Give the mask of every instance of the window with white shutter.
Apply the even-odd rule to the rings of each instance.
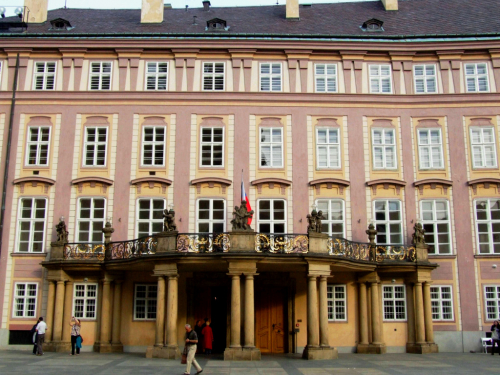
[[[89,90],[110,90],[111,86],[112,62],[90,62],[90,71]]]
[[[271,199],[265,200],[263,199],[258,201],[257,218],[257,231],[263,233],[286,233],[286,201],[281,199]]]
[[[381,129],[372,129],[372,144],[373,166],[374,169],[397,169],[395,129],[383,128]]]
[[[142,153],[142,166],[155,166],[157,167],[165,165],[165,149],[166,131],[166,127],[160,126],[143,126]]]
[[[344,201],[340,199],[320,199],[316,201],[318,212],[321,211],[324,218],[322,221],[322,233],[326,233],[332,237],[336,237],[345,238],[345,208]]]
[[[327,92],[336,93],[338,89],[337,86],[337,64],[315,64],[315,84],[316,92]]]
[[[166,208],[166,200],[159,198],[145,198],[143,199],[139,199],[137,203],[137,231],[136,229],[137,238],[140,238],[153,235],[155,233],[163,232],[163,213]]]
[[[376,243],[382,245],[399,245],[403,244],[402,218],[401,205],[401,201],[397,200],[376,200],[374,203],[374,218],[376,230],[377,230]]]
[[[437,93],[437,87],[436,66],[432,64],[427,64],[423,65],[414,65],[414,75],[415,93],[419,94],[422,93]]]
[[[438,286],[432,285],[430,289],[431,295],[432,317],[433,321],[453,321],[454,319],[453,309],[452,288],[451,286]]]
[[[33,126],[28,128],[28,135],[26,153],[26,165],[31,166],[48,166],[49,157],[50,137],[50,127],[37,127]]]
[[[485,63],[478,63],[474,64],[465,64],[465,72],[467,92],[488,92],[489,88],[487,66]]]
[[[388,94],[392,93],[392,88],[391,69],[390,65],[370,65],[369,68],[370,90],[371,93],[379,93]]]
[[[40,253],[44,251],[47,207],[47,200],[44,198],[21,198],[20,201],[18,214],[17,245],[17,252],[28,253],[26,252]]]
[[[197,233],[220,233],[225,232],[226,224],[225,204],[225,200],[221,199],[199,199],[197,202]]]
[[[419,159],[420,163],[419,165],[420,169],[440,169],[444,168],[443,155],[441,132],[441,129],[419,129],[418,132],[419,154]]]
[[[316,131],[317,164],[317,168],[323,169],[324,168],[340,168],[341,164],[340,149],[340,132],[338,128],[317,128]]]
[[[224,163],[224,128],[222,127],[218,128],[214,127],[203,127],[201,130],[201,167],[223,167]]]
[[[146,62],[146,90],[164,91],[167,90],[168,84],[168,62]]]
[[[107,150],[107,127],[86,127],[85,130],[84,153],[85,151],[84,160],[84,166],[106,166]]]
[[[390,286],[383,285],[383,303],[384,321],[406,321],[406,304],[405,285],[388,285]]]
[[[477,239],[479,251],[479,254],[500,254],[500,199],[479,199],[474,201],[475,210]]]
[[[347,321],[347,316],[346,285],[327,285],[327,295],[328,317],[328,321]]]
[[[13,318],[32,318],[36,317],[37,305],[37,299],[38,283],[15,283],[14,301]]]
[[[33,84],[34,90],[54,90],[55,88],[56,64],[56,62],[35,62],[34,73],[34,82]]]
[[[282,63],[260,63],[260,91],[277,92],[282,91]]]
[[[487,321],[500,320],[500,285],[488,285],[484,287],[484,298],[486,318]]]
[[[210,62],[203,62],[203,91],[224,91],[225,87],[225,63],[221,62],[220,63]]]
[[[471,127],[470,130],[471,144],[472,152],[473,168],[497,168],[497,160],[495,136],[495,131],[493,127]]]
[[[421,203],[421,213],[423,228],[425,231],[425,241],[429,246],[428,250],[429,254],[447,254],[451,254],[452,245],[451,244],[450,221],[449,208],[448,201],[444,200],[423,200]]]
[[[106,202],[105,198],[80,198],[78,201],[77,227],[76,234],[77,242],[101,244],[103,242],[104,236],[102,230],[104,227],[105,222]]]
[[[283,130],[282,128],[266,128],[262,127],[260,130],[260,167],[267,168],[283,168],[283,138],[282,134]]]
[[[97,307],[98,285],[97,283],[74,283],[73,306],[73,316],[80,319],[86,319],[95,320],[97,317]]]

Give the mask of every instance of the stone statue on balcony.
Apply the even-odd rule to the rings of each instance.
[[[68,233],[67,228],[64,220],[60,220],[58,224],[56,225],[57,237],[57,242],[64,243],[68,243],[68,237],[69,231]]]
[[[241,201],[240,207],[236,206],[232,216],[235,217],[231,221],[232,227],[232,231],[250,231],[252,230],[249,224],[248,225],[248,220],[253,216],[254,212],[253,210],[249,211],[248,210],[246,205],[246,201]]]
[[[425,247],[427,246],[425,242],[425,232],[421,223],[417,222],[414,227],[413,242],[414,246],[421,246]]]
[[[322,214],[321,210],[318,212],[314,209],[311,213],[306,216],[308,221],[308,225],[307,230],[308,233],[322,233],[322,222],[325,218]]]
[[[173,209],[167,210],[169,209],[165,209],[163,213],[164,223],[164,232],[170,232],[177,231],[177,228],[175,222],[175,212]]]

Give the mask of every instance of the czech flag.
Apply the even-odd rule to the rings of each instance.
[[[249,212],[251,211],[251,207],[248,196],[247,195],[244,186],[243,178],[242,180],[241,185],[241,201],[245,201],[246,203],[246,207]],[[248,225],[251,225],[252,219],[252,217],[249,217],[248,220]]]

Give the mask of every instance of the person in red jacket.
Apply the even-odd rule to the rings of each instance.
[[[202,331],[203,337],[203,346],[205,350],[205,354],[211,354],[212,350],[212,344],[214,340],[213,338],[213,334],[212,329],[210,326],[210,321],[207,320],[205,323],[206,324]]]

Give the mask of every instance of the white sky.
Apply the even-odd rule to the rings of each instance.
[[[141,9],[142,0],[48,0],[49,4],[49,9],[55,9],[64,7],[65,3],[68,8],[96,8],[109,9],[118,8],[123,9],[132,8]],[[210,0],[213,7],[235,6],[275,5],[277,0],[241,0],[237,1],[233,0]],[[197,8],[202,7],[202,0],[164,0],[165,3],[170,3],[175,8],[183,8],[187,5],[192,8]],[[345,2],[368,1],[380,1],[378,0],[299,0],[299,3],[328,3]],[[1,2],[4,4],[8,3],[8,6],[24,6],[24,0],[9,0]],[[284,5],[287,0],[278,0],[279,4]]]

